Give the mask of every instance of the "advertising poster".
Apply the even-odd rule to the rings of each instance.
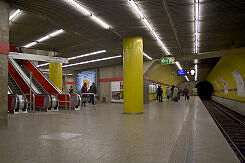
[[[114,81],[116,82],[111,82],[111,102],[123,102],[123,81]]]
[[[79,73],[78,72],[77,81],[77,90],[79,94],[80,92],[82,87],[84,83],[87,83],[87,88],[89,89],[93,82],[97,85],[96,82],[96,70],[89,70],[87,71],[83,71]]]
[[[229,90],[228,92],[228,83],[222,78],[220,78],[224,86],[224,93],[227,94],[228,94]]]
[[[220,86],[216,80],[215,83],[218,88],[218,92],[220,93]]]
[[[235,79],[237,87],[237,96],[241,97],[245,97],[245,89],[243,77],[241,76],[240,72],[236,70],[237,71],[232,72],[233,78]]]

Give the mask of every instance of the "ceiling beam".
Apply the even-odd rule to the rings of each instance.
[[[167,15],[171,26],[175,37],[175,39],[178,45],[180,52],[181,55],[183,55],[183,51],[178,37],[177,30],[176,30],[174,22],[172,17],[169,11],[168,5],[167,4],[167,0],[163,0],[162,2],[166,13]]]
[[[193,62],[194,59],[198,59],[199,60],[213,58],[221,57],[227,55],[233,55],[244,54],[245,56],[245,47],[240,47],[242,48],[236,48],[223,50],[207,52],[203,53],[195,54],[177,55],[174,56],[176,61],[183,62],[181,61],[186,62]],[[164,57],[168,57],[170,56],[166,56]]]
[[[14,52],[10,52],[8,56],[9,58],[16,59],[28,60],[37,61],[52,62],[64,63],[68,63],[68,58],[54,57],[50,56],[38,55],[34,54],[18,53]]]

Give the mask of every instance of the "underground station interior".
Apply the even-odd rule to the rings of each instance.
[[[245,0],[0,0],[0,159],[0,163],[40,163],[60,163],[75,162],[90,163],[94,162],[127,163],[155,163],[159,162],[170,163],[228,163],[245,162],[245,4]]]

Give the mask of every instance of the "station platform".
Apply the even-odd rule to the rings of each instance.
[[[179,102],[165,101],[161,103],[153,102],[144,106],[144,114],[134,115],[129,115],[123,114],[123,104],[97,104],[96,111],[88,108],[84,111],[67,111],[27,114],[25,115],[10,115],[8,129],[0,129],[0,162],[64,162],[141,162],[176,162],[198,162],[221,163],[231,163],[240,162],[211,117],[199,97],[191,97],[189,101],[181,100]]]

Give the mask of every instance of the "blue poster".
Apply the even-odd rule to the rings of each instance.
[[[79,73],[78,72],[77,83],[77,91],[79,94],[84,83],[87,83],[87,88],[89,89],[93,82],[97,85],[96,82],[96,70],[90,70],[86,71],[83,71]]]

